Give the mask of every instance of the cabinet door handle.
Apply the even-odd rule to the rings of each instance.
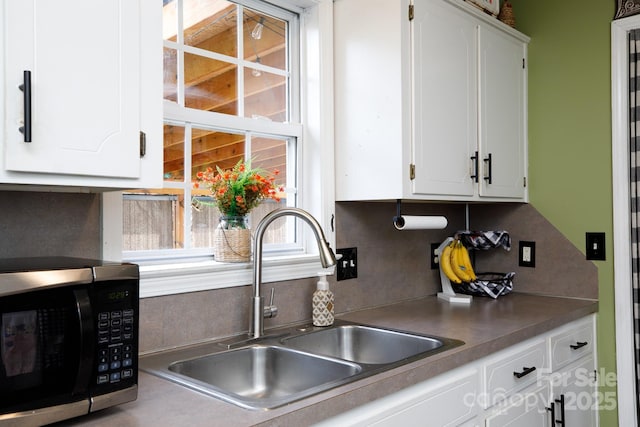
[[[478,151],[475,151],[475,154],[469,158],[473,161],[473,173],[470,177],[477,183],[479,180],[479,170],[478,172],[479,166],[479,160]]]
[[[564,395],[560,395],[560,399],[555,399],[555,403],[559,403],[560,405],[561,412],[560,416],[560,420],[555,420],[555,424],[562,425],[560,426],[565,426],[565,399]]]
[[[545,407],[546,410],[550,412],[551,420],[550,426],[552,426],[554,425],[556,421],[555,416],[555,403],[553,402],[552,401],[550,407]]]
[[[484,180],[487,181],[488,184],[492,184],[492,155],[493,154],[489,153],[487,159],[486,157],[483,161],[487,164],[487,171],[488,173],[484,176]]]
[[[524,370],[521,372],[515,372],[514,370],[513,375],[517,378],[521,378],[535,371],[536,370],[536,366],[528,368],[526,367],[521,368]]]
[[[24,142],[29,143],[32,141],[32,130],[31,107],[31,71],[27,70],[24,70],[23,75],[23,84],[18,87],[23,92],[24,116],[24,126],[19,127],[19,131],[24,135]]]
[[[574,345],[570,345],[570,348],[574,350],[580,349],[581,348],[589,344],[587,343],[589,342],[579,342],[579,341]]]

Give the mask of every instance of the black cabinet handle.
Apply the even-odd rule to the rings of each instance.
[[[574,345],[570,345],[570,348],[574,350],[576,350],[581,348],[589,344],[587,343],[589,342],[578,342]]]
[[[478,172],[479,164],[479,160],[478,151],[475,151],[475,152],[474,156],[469,157],[473,162],[474,173],[470,177],[477,183],[479,180],[479,170]]]
[[[560,416],[561,416],[560,420],[555,420],[555,424],[557,424],[563,426],[565,425],[565,399],[564,395],[560,395],[560,399],[555,399],[555,403],[559,403],[560,404],[561,412]]]
[[[23,75],[23,84],[18,87],[23,93],[24,115],[24,126],[19,127],[19,131],[24,135],[24,142],[29,143],[32,141],[32,129],[31,106],[31,71],[27,70],[24,70]]]
[[[486,180],[488,184],[492,184],[492,155],[493,154],[489,153],[487,159],[486,157],[483,161],[488,164],[487,165],[487,169],[488,173],[484,178],[484,180]]]
[[[549,410],[551,417],[551,421],[550,426],[552,426],[554,425],[556,421],[555,416],[555,403],[553,402],[551,402],[551,406],[549,407],[545,407],[548,412]]]
[[[536,367],[532,367],[528,368],[527,367],[523,367],[523,371],[521,372],[515,372],[514,370],[513,375],[517,378],[521,378],[535,371],[536,369]]]

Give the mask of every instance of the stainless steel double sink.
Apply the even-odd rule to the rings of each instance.
[[[256,340],[238,338],[221,342],[213,342],[141,357],[140,364],[142,370],[245,408],[256,409],[272,409],[317,393],[403,365],[464,344],[458,340],[350,323],[337,320],[332,327],[295,327],[270,331],[267,336]]]

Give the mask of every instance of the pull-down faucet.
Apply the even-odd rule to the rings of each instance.
[[[253,293],[251,313],[251,321],[249,329],[249,334],[250,338],[259,338],[264,335],[264,317],[273,317],[277,314],[277,309],[271,305],[265,309],[264,302],[264,297],[261,296],[262,266],[262,257],[263,235],[268,226],[276,219],[285,216],[295,216],[307,222],[313,229],[319,250],[320,261],[323,267],[327,268],[335,265],[337,261],[334,254],[325,238],[324,234],[320,225],[312,215],[302,209],[290,207],[275,210],[266,215],[257,226],[253,243]]]

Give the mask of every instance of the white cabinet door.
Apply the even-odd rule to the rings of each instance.
[[[146,10],[151,2],[144,0],[87,1],[79,0],[59,0],[3,1],[2,20],[4,31],[4,98],[5,116],[1,182],[8,183],[86,185],[88,177],[96,177],[103,181],[90,183],[99,186],[122,186],[122,182],[130,182],[133,187],[139,185],[146,169],[141,158],[141,131],[151,135],[159,151],[161,146],[156,139],[161,133],[161,14]],[[155,153],[153,171],[161,183],[161,158]],[[28,143],[19,129],[29,124],[31,128],[31,139]],[[24,87],[31,84],[30,108],[26,105]],[[149,38],[149,31],[157,28],[156,41]],[[150,112],[158,123],[144,119]],[[157,97],[150,84],[157,86]],[[29,112],[31,123],[24,123]],[[25,78],[25,71],[30,72],[30,80]],[[113,177],[120,182],[108,182]]]
[[[415,172],[412,191],[417,194],[433,194],[463,196],[474,196],[473,157],[476,150],[478,123],[477,92],[477,21],[466,13],[445,2],[429,0],[416,0],[414,7],[413,32],[413,63],[414,87],[413,94],[414,116],[413,126],[414,130],[413,145]]]
[[[477,402],[479,379],[478,371],[474,368],[463,367],[449,372],[371,402],[334,417],[325,420],[314,426],[319,427],[348,426],[376,426],[380,427],[413,426],[435,426],[442,427],[465,426],[475,425],[475,417],[478,413],[478,406]]]
[[[515,396],[507,401],[508,405],[501,405],[493,411],[485,420],[485,427],[505,427],[509,426],[514,427],[551,427],[551,415],[548,404],[550,397],[550,386],[547,382],[541,386],[533,386]]]
[[[552,381],[553,403],[555,407],[555,413],[556,421],[567,427],[593,427],[597,426],[598,399],[595,376],[595,365],[593,356],[588,356],[558,372],[552,373]]]
[[[482,25],[479,29],[480,68],[479,72],[480,90],[480,130],[479,139],[480,163],[480,186],[479,193],[481,197],[525,198],[526,157],[525,148],[526,126],[525,107],[526,103],[525,68],[525,44],[496,29]]]

